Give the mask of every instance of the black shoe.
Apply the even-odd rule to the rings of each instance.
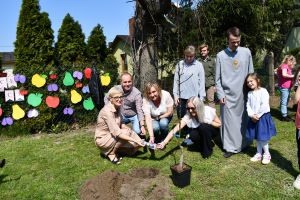
[[[0,168],[4,167],[6,161],[7,160],[3,159],[2,160],[0,163]]]
[[[228,158],[232,156],[233,155],[235,154],[231,152],[226,152],[222,155],[226,158]]]
[[[282,117],[282,120],[280,121],[288,122],[292,121],[292,119],[288,117]]]

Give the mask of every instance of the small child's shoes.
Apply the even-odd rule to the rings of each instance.
[[[270,163],[271,159],[271,155],[269,154],[263,154],[262,164],[264,164],[265,165]]]
[[[256,153],[250,160],[250,161],[255,162],[261,161],[262,157],[263,156],[259,153]]]

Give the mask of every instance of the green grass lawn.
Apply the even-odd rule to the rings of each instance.
[[[137,167],[151,167],[158,168],[163,176],[170,177],[170,166],[178,161],[180,152],[177,150],[178,140],[174,138],[164,151],[156,151],[156,158],[150,158],[150,152],[142,153],[135,157],[123,159],[122,164],[118,166],[99,156],[99,151],[96,147],[93,138],[94,134],[91,130],[84,129],[61,134],[40,134],[33,136],[25,136],[14,138],[8,138],[2,137],[0,143],[0,159],[7,158],[7,165],[0,170],[0,199],[6,200],[17,199],[79,199],[79,189],[87,180],[109,169],[125,172]],[[271,163],[265,166],[259,163],[251,163],[249,159],[255,154],[256,149],[254,143],[246,152],[235,155],[227,159],[223,158],[223,151],[216,145],[212,157],[208,159],[203,159],[198,152],[192,152],[185,150],[185,162],[192,166],[192,172],[191,185],[182,189],[174,187],[170,178],[169,184],[177,199],[300,199],[300,191],[296,191],[292,186],[295,177],[299,172],[296,157],[295,128],[293,122],[280,122],[277,118],[279,112],[273,109],[272,113],[278,132],[277,136],[273,137],[270,143],[270,149],[272,157]]]

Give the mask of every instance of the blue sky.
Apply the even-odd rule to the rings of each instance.
[[[129,34],[128,25],[128,19],[134,15],[135,5],[135,1],[123,0],[40,0],[40,7],[42,12],[47,12],[51,21],[54,32],[55,40],[64,17],[65,17],[68,12],[74,19],[80,23],[86,39],[94,27],[99,24],[103,27],[104,33],[107,42],[112,42],[116,35],[125,35]],[[22,0],[0,0],[1,9],[0,16],[0,22],[1,26],[0,31],[0,52],[6,52],[13,51],[14,47],[13,44],[16,38],[16,28],[18,21],[19,14],[22,2]]]

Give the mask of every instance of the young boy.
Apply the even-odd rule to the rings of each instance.
[[[300,170],[300,87],[298,87],[296,91],[295,98],[295,103],[299,104],[298,105],[297,110],[295,123],[296,129],[296,133],[297,149],[298,165]],[[293,185],[296,189],[300,189],[300,174],[299,174],[293,184]],[[299,85],[300,83],[300,78],[297,81]]]

